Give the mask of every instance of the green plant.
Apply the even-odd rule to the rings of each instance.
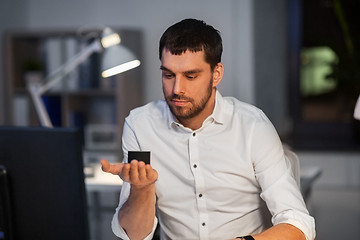
[[[24,62],[23,68],[25,72],[30,71],[41,71],[43,70],[43,66],[42,62],[38,60],[33,58],[30,58]]]

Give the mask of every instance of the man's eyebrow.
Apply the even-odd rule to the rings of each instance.
[[[165,67],[161,65],[160,68],[160,70],[165,71],[172,72],[172,71]]]
[[[191,69],[193,70],[189,70],[182,73],[185,74],[196,74],[204,71],[201,69]],[[161,67],[160,65],[160,70],[165,71],[171,73],[173,73],[171,70],[162,65]]]
[[[194,74],[199,73],[204,71],[201,69],[192,69],[194,70],[185,71],[184,74]]]

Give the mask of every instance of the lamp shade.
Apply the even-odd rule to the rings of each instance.
[[[124,72],[140,65],[140,62],[135,56],[132,52],[122,45],[118,44],[105,49],[104,50],[101,69],[102,73],[102,77],[106,78],[122,72]]]

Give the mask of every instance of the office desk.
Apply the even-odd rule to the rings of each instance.
[[[102,229],[102,213],[109,213],[114,212],[118,202],[114,202],[113,206],[104,206],[101,202],[101,198],[100,194],[105,192],[120,193],[122,184],[122,181],[119,176],[103,172],[100,164],[96,164],[98,165],[93,165],[90,169],[86,169],[85,172],[93,172],[93,176],[85,178],[86,189],[92,201],[92,204],[90,210],[91,216],[93,216],[90,220],[94,221],[93,229],[91,229],[92,239],[102,239],[104,229]]]
[[[121,190],[122,182],[123,182],[120,178],[119,176],[103,172],[100,164],[93,166],[93,176],[85,178],[85,182],[87,191],[91,192],[102,191],[110,191],[114,192],[119,191]]]

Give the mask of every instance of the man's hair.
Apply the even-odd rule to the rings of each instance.
[[[205,56],[205,61],[210,64],[211,70],[213,70],[218,63],[221,62],[222,49],[222,40],[219,31],[208,25],[204,21],[193,19],[185,19],[169,27],[163,34],[160,40],[159,47],[159,57],[161,61],[163,49],[165,48],[170,51],[174,55],[180,55],[184,53],[188,50],[192,52],[198,52],[204,50]]]

